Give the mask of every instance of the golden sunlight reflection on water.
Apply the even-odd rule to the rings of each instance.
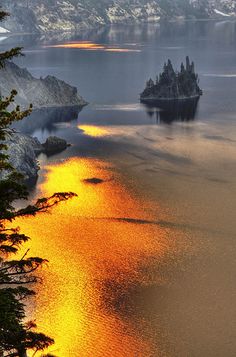
[[[75,49],[91,51],[96,51],[115,52],[120,52],[124,53],[125,52],[141,52],[141,50],[140,49],[132,48],[122,48],[118,46],[114,46],[112,47],[102,44],[94,43],[90,41],[78,41],[76,42],[72,42],[61,44],[52,45],[48,46],[43,46],[46,48],[58,48],[71,49]]]
[[[37,285],[38,295],[33,307],[30,307],[32,315],[37,321],[40,330],[55,338],[56,344],[49,351],[60,357],[75,356],[91,357],[114,356],[121,357],[150,356],[151,343],[143,319],[133,314],[131,294],[135,287],[146,286],[152,282],[151,266],[154,260],[161,260],[168,251],[167,229],[161,228],[157,225],[138,224],[138,219],[152,219],[136,197],[128,192],[111,165],[102,161],[86,159],[72,158],[63,162],[46,167],[46,177],[40,188],[40,195],[48,196],[57,191],[72,191],[77,193],[79,197],[55,207],[50,213],[38,215],[34,218],[25,218],[17,222],[25,233],[31,237],[30,245],[30,255],[39,255],[49,260],[49,266],[42,270],[43,284]],[[86,184],[83,180],[95,177],[104,180],[100,185]],[[133,223],[128,222],[127,218],[134,219]],[[160,285],[163,278],[159,277]]]
[[[86,135],[94,137],[99,137],[108,136],[110,132],[109,131],[107,127],[101,127],[93,125],[78,125],[78,129],[81,129],[84,133]]]

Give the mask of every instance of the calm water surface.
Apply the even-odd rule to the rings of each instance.
[[[43,270],[44,283],[37,286],[38,296],[29,310],[41,329],[56,339],[56,344],[49,350],[58,356],[111,357],[236,356],[236,319],[235,296],[236,252],[235,229],[236,187],[235,183],[236,131],[235,117],[236,109],[236,23],[230,22],[203,22],[171,23],[154,26],[116,27],[103,29],[67,39],[64,34],[57,37],[45,38],[13,36],[0,42],[2,47],[20,42],[24,45],[27,56],[18,62],[37,76],[54,75],[78,87],[79,91],[90,104],[78,114],[68,111],[57,113],[41,113],[25,122],[21,128],[43,140],[50,134],[66,138],[72,145],[67,151],[51,157],[40,156],[41,168],[38,184],[32,196],[49,195],[56,191],[73,191],[78,193],[78,198],[60,205],[49,214],[19,221],[23,231],[31,236],[31,253],[46,257],[51,262]],[[200,101],[194,118],[178,117],[161,113],[154,109],[148,109],[138,104],[138,97],[147,78],[160,72],[164,61],[170,58],[176,68],[187,54],[194,59],[204,93]],[[96,185],[90,184],[83,180],[94,177],[102,179],[103,183]]]

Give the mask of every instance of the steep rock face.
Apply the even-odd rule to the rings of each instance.
[[[13,14],[6,22],[5,26],[8,30],[15,31],[43,32],[56,31],[73,31],[105,24],[156,21],[163,18],[188,17],[193,17],[198,18],[205,17],[234,15],[236,12],[236,6],[234,1],[230,0],[33,0],[3,0],[1,5]]]
[[[38,140],[27,135],[20,133],[15,133],[9,137],[9,138],[6,142],[8,149],[7,153],[9,156],[9,160],[12,166],[19,172],[23,174],[26,182],[33,182],[37,180],[39,167],[36,156],[43,148]],[[5,176],[1,176],[1,178]]]
[[[23,107],[27,107],[31,102],[35,108],[65,106],[82,106],[86,104],[82,97],[77,92],[77,88],[71,86],[53,76],[48,76],[45,78],[38,79],[32,76],[27,69],[23,69],[11,62],[7,62],[5,68],[1,70],[0,87],[0,92],[2,96],[8,96],[12,88],[16,89],[18,93],[16,100],[16,104],[19,104]]]
[[[37,160],[37,156],[42,153],[44,153],[49,156],[60,152],[66,149],[69,145],[65,140],[55,136],[47,138],[46,142],[43,144],[40,143],[38,139],[25,134],[18,132],[16,132],[9,136],[7,140],[6,139],[6,144],[8,148],[7,152],[6,152],[9,157],[9,161],[12,166],[20,173],[24,176],[25,181],[30,184],[34,184],[38,177],[38,172],[40,168]],[[0,174],[0,180],[6,177],[7,173],[2,171]]]
[[[236,5],[235,1],[229,0],[189,0],[193,8],[199,16],[203,13],[208,17],[213,17],[221,18],[229,16],[236,16]]]

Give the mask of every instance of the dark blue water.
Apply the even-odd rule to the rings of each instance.
[[[115,27],[102,29],[86,34],[82,37],[78,35],[69,40],[51,39],[41,39],[33,36],[13,37],[2,42],[2,44],[9,42],[16,45],[20,40],[25,49],[26,57],[16,61],[21,65],[29,69],[37,77],[49,74],[54,75],[76,86],[81,94],[91,105],[80,117],[81,122],[108,124],[143,124],[150,123],[142,108],[136,108],[139,100],[139,93],[143,90],[146,80],[150,77],[154,77],[160,72],[165,61],[170,57],[175,68],[179,68],[181,61],[184,61],[186,54],[195,61],[196,69],[200,76],[200,84],[204,91],[204,95],[201,99],[196,118],[200,120],[219,120],[224,113],[224,120],[235,112],[236,106],[233,94],[236,88],[236,60],[235,37],[235,22],[203,22],[171,23],[156,25],[146,25],[134,27]],[[71,42],[79,42],[85,40],[105,46],[105,50],[86,50],[67,48],[54,48],[46,47]],[[120,52],[108,52],[106,48],[122,50]],[[132,105],[129,111],[125,107],[128,103]],[[113,110],[112,105],[119,105]],[[125,52],[121,49],[129,50],[131,52]],[[109,106],[103,111],[104,105]],[[136,109],[131,111],[132,106]]]

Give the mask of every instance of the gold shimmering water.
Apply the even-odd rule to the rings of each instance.
[[[147,272],[148,268],[153,262],[153,258],[161,260],[169,249],[166,239],[166,229],[150,224],[140,224],[139,219],[152,219],[135,196],[129,193],[112,166],[106,162],[87,159],[72,158],[59,163],[46,167],[46,178],[40,186],[41,195],[48,196],[57,191],[74,191],[79,197],[59,205],[47,214],[41,214],[34,218],[23,219],[18,222],[24,232],[32,238],[30,242],[30,256],[39,255],[49,260],[49,265],[40,273],[43,277],[43,284],[36,287],[38,294],[31,311],[32,317],[36,319],[40,330],[55,338],[56,344],[49,351],[61,357],[73,356],[94,357],[112,356],[117,357],[150,356],[150,343],[147,328],[140,317],[134,314],[132,308],[132,292],[137,288],[150,284],[152,279]],[[87,184],[84,179],[97,177],[105,181],[99,185]]]
[[[104,44],[100,44],[89,41],[78,41],[74,42],[70,42],[59,44],[52,45],[48,46],[45,46],[45,48],[56,48],[61,49],[59,48],[68,49],[73,49],[91,51],[96,51],[115,52],[121,53],[124,52],[141,52],[141,50],[136,48],[122,48],[118,46],[108,46]]]
[[[86,136],[87,135],[93,137],[99,137],[108,136],[109,134],[109,129],[106,127],[101,127],[93,125],[78,125],[78,129],[82,130]]]

